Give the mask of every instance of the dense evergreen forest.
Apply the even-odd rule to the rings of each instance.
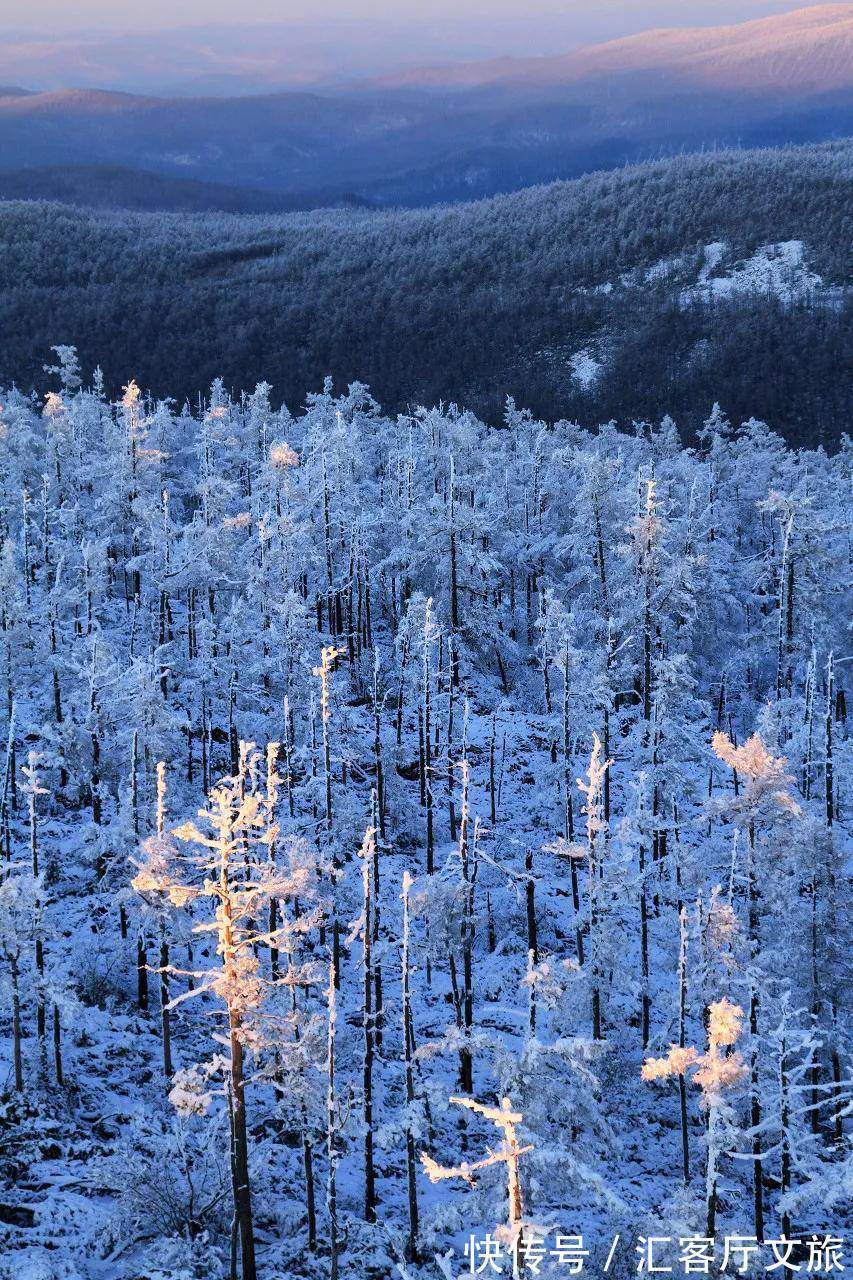
[[[189,406],[144,397],[131,379],[117,398],[63,346],[51,358],[45,402],[7,388],[0,396],[0,1269],[3,1280],[453,1280],[466,1274],[593,1275],[837,1274],[851,1254],[850,782],[851,447],[795,449],[753,416],[740,424],[715,406],[688,448],[670,418],[624,431],[542,421],[509,399],[494,427],[450,403],[388,415],[361,384],[312,392],[297,415],[272,406],[269,383],[233,397],[220,380]],[[793,180],[811,165],[839,184],[848,153],[840,149],[787,157],[696,161],[428,217],[252,224],[261,255],[240,271],[237,224],[204,222],[219,244],[188,264],[187,241],[176,222],[100,219],[41,209],[5,211],[33,234],[6,249],[6,263],[51,242],[56,258],[28,259],[45,313],[77,299],[76,325],[96,338],[83,302],[106,261],[117,276],[110,377],[118,377],[125,342],[156,367],[214,359],[197,345],[213,323],[224,347],[239,347],[240,298],[268,298],[313,240],[355,253],[352,277],[313,262],[323,289],[355,297],[371,250],[406,283],[394,316],[422,305],[437,267],[471,291],[478,255],[516,238],[519,265],[549,246],[540,274],[591,283],[635,261],[640,248],[582,239],[581,209],[655,210],[668,192],[679,215],[641,246],[650,261],[719,228],[733,173],[788,173],[786,234],[809,233],[821,271],[840,276],[844,206]],[[782,235],[769,185],[750,235]],[[204,282],[179,313],[164,306],[190,277]],[[465,216],[477,221],[484,243],[464,242]],[[697,180],[688,197],[673,179],[683,170]],[[294,251],[270,258],[273,231]],[[435,232],[433,265],[415,264]]]
[[[116,395],[131,374],[151,393],[183,400],[218,375],[233,389],[268,379],[276,397],[294,407],[329,374],[340,388],[361,377],[390,409],[451,399],[498,423],[506,393],[551,420],[565,416],[588,426],[613,418],[623,425],[671,413],[689,438],[719,396],[733,420],[760,416],[795,444],[835,443],[851,422],[853,239],[850,142],[822,146],[677,158],[462,206],[416,211],[346,210],[270,216],[170,215],[95,212],[39,203],[0,203],[0,377],[25,389],[47,387],[40,353],[58,342],[76,342],[87,368],[101,360],[108,393]],[[722,278],[765,247],[801,242],[804,267],[820,284],[804,290],[794,278],[698,296],[693,288],[709,265],[708,248],[723,242],[727,252],[715,275]]]

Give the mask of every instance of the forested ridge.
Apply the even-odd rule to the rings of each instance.
[[[716,1237],[715,1275],[727,1235],[755,1244],[745,1261],[759,1275],[781,1255],[804,1274],[829,1274],[850,1226],[850,787],[851,447],[794,449],[756,417],[732,421],[715,405],[688,448],[671,417],[623,431],[541,420],[509,399],[494,426],[451,403],[389,415],[359,382],[337,395],[328,381],[296,412],[274,407],[269,383],[232,396],[220,380],[188,405],[145,397],[131,380],[117,397],[59,346],[43,402],[9,388],[0,395],[0,668],[2,675],[0,802],[0,1276],[137,1280],[454,1278],[470,1272],[464,1244],[493,1248],[491,1273],[511,1274],[510,1239],[531,1275],[635,1275],[654,1236],[654,1262],[685,1275],[684,1244]],[[60,244],[71,215],[28,210]],[[123,282],[132,278],[132,221],[110,220],[126,249]],[[148,280],[124,300],[139,329]],[[177,223],[153,222],[164,246],[178,242]],[[328,239],[357,225],[327,218]]]
[[[182,400],[219,375],[232,389],[270,380],[277,398],[294,407],[329,374],[340,388],[361,377],[391,410],[451,398],[497,423],[506,392],[547,418],[570,417],[589,427],[613,417],[622,425],[671,413],[688,436],[698,428],[718,395],[733,419],[760,416],[796,444],[835,443],[851,418],[851,145],[846,141],[822,146],[682,157],[461,206],[418,211],[335,211],[269,216],[127,214],[88,211],[37,203],[0,203],[0,375],[6,383],[47,388],[38,353],[59,341],[76,343],[87,368],[101,360],[109,394],[117,395],[131,372],[143,388]],[[737,264],[767,245],[801,241],[807,269],[821,278],[821,289],[787,295],[764,285],[685,305],[685,294],[701,272],[708,245],[725,242],[728,264]],[[590,350],[601,370],[589,384],[573,377],[572,358]]]

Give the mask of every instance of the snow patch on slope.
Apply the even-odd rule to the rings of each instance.
[[[707,280],[721,264],[725,256],[727,246],[725,241],[715,241],[705,245],[703,264],[700,273],[700,280]]]
[[[593,356],[588,349],[584,348],[573,354],[569,360],[573,381],[584,390],[588,390],[596,383],[602,368],[602,363]]]
[[[659,261],[645,270],[644,279],[647,283],[669,279],[683,269],[685,264],[683,256],[678,256]]]
[[[576,291],[585,294],[609,296],[618,288],[635,291],[649,287],[670,285],[677,289],[681,307],[727,300],[752,294],[775,298],[788,305],[805,300],[836,306],[845,296],[845,287],[827,283],[807,265],[807,249],[803,241],[794,239],[761,245],[747,258],[736,258],[729,243],[723,240],[716,240],[703,245],[697,274],[696,255],[689,252],[659,260],[647,267],[636,267],[620,275],[617,282],[607,281]]]
[[[713,242],[705,246],[704,258],[697,283],[683,290],[680,296],[683,304],[727,299],[744,294],[765,294],[789,303],[810,297],[823,288],[823,278],[806,266],[804,243],[800,240],[790,240],[760,246],[750,258],[732,264],[723,272],[727,252],[727,245],[723,242]]]

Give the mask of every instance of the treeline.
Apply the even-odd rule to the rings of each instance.
[[[507,390],[542,416],[573,418],[588,426],[612,417],[623,423],[672,413],[688,435],[697,429],[720,386],[732,417],[761,416],[793,442],[833,444],[851,421],[850,289],[793,305],[766,296],[745,296],[712,306],[682,306],[679,291],[696,280],[705,243],[724,239],[735,261],[763,245],[795,238],[805,242],[808,266],[834,287],[853,284],[850,144],[823,146],[681,158],[454,208],[401,212],[333,211],[272,217],[134,215],[85,212],[38,204],[0,205],[4,247],[0,260],[0,377],[26,388],[47,386],[35,351],[73,339],[88,367],[103,359],[106,385],[116,395],[131,369],[142,387],[183,400],[220,373],[232,388],[269,379],[277,396],[293,406],[329,373],[339,386],[363,377],[390,408],[450,397],[495,422]],[[602,362],[601,376],[587,389],[573,378],[569,362],[575,351],[591,347]],[[680,259],[671,275],[648,282],[644,270],[673,257]]]

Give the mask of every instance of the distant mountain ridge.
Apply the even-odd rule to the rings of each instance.
[[[467,87],[535,81],[539,86],[575,83],[585,78],[615,73],[659,71],[664,77],[688,77],[695,86],[744,88],[744,76],[756,76],[751,87],[771,87],[788,92],[808,90],[826,92],[853,85],[853,3],[822,5],[737,24],[703,28],[661,28],[561,55],[532,58],[508,58],[464,64],[419,68],[380,81],[387,87],[435,85]]]
[[[284,193],[220,184],[115,165],[89,165],[81,164],[22,168],[17,170],[0,171],[0,201],[46,201],[90,208],[194,213],[213,211],[251,214],[281,212],[306,208],[306,196],[295,197]],[[312,203],[318,208],[333,205],[358,205],[358,200],[318,190]]]
[[[820,6],[733,26],[655,31],[556,57],[498,61],[435,69],[323,92],[303,90],[238,97],[166,98],[96,89],[71,89],[0,96],[0,172],[47,170],[75,167],[135,170],[217,186],[228,209],[237,207],[225,191],[236,187],[279,195],[295,208],[349,202],[386,206],[456,202],[685,151],[823,141],[853,134],[853,4]],[[75,199],[86,202],[85,182],[77,181]]]

